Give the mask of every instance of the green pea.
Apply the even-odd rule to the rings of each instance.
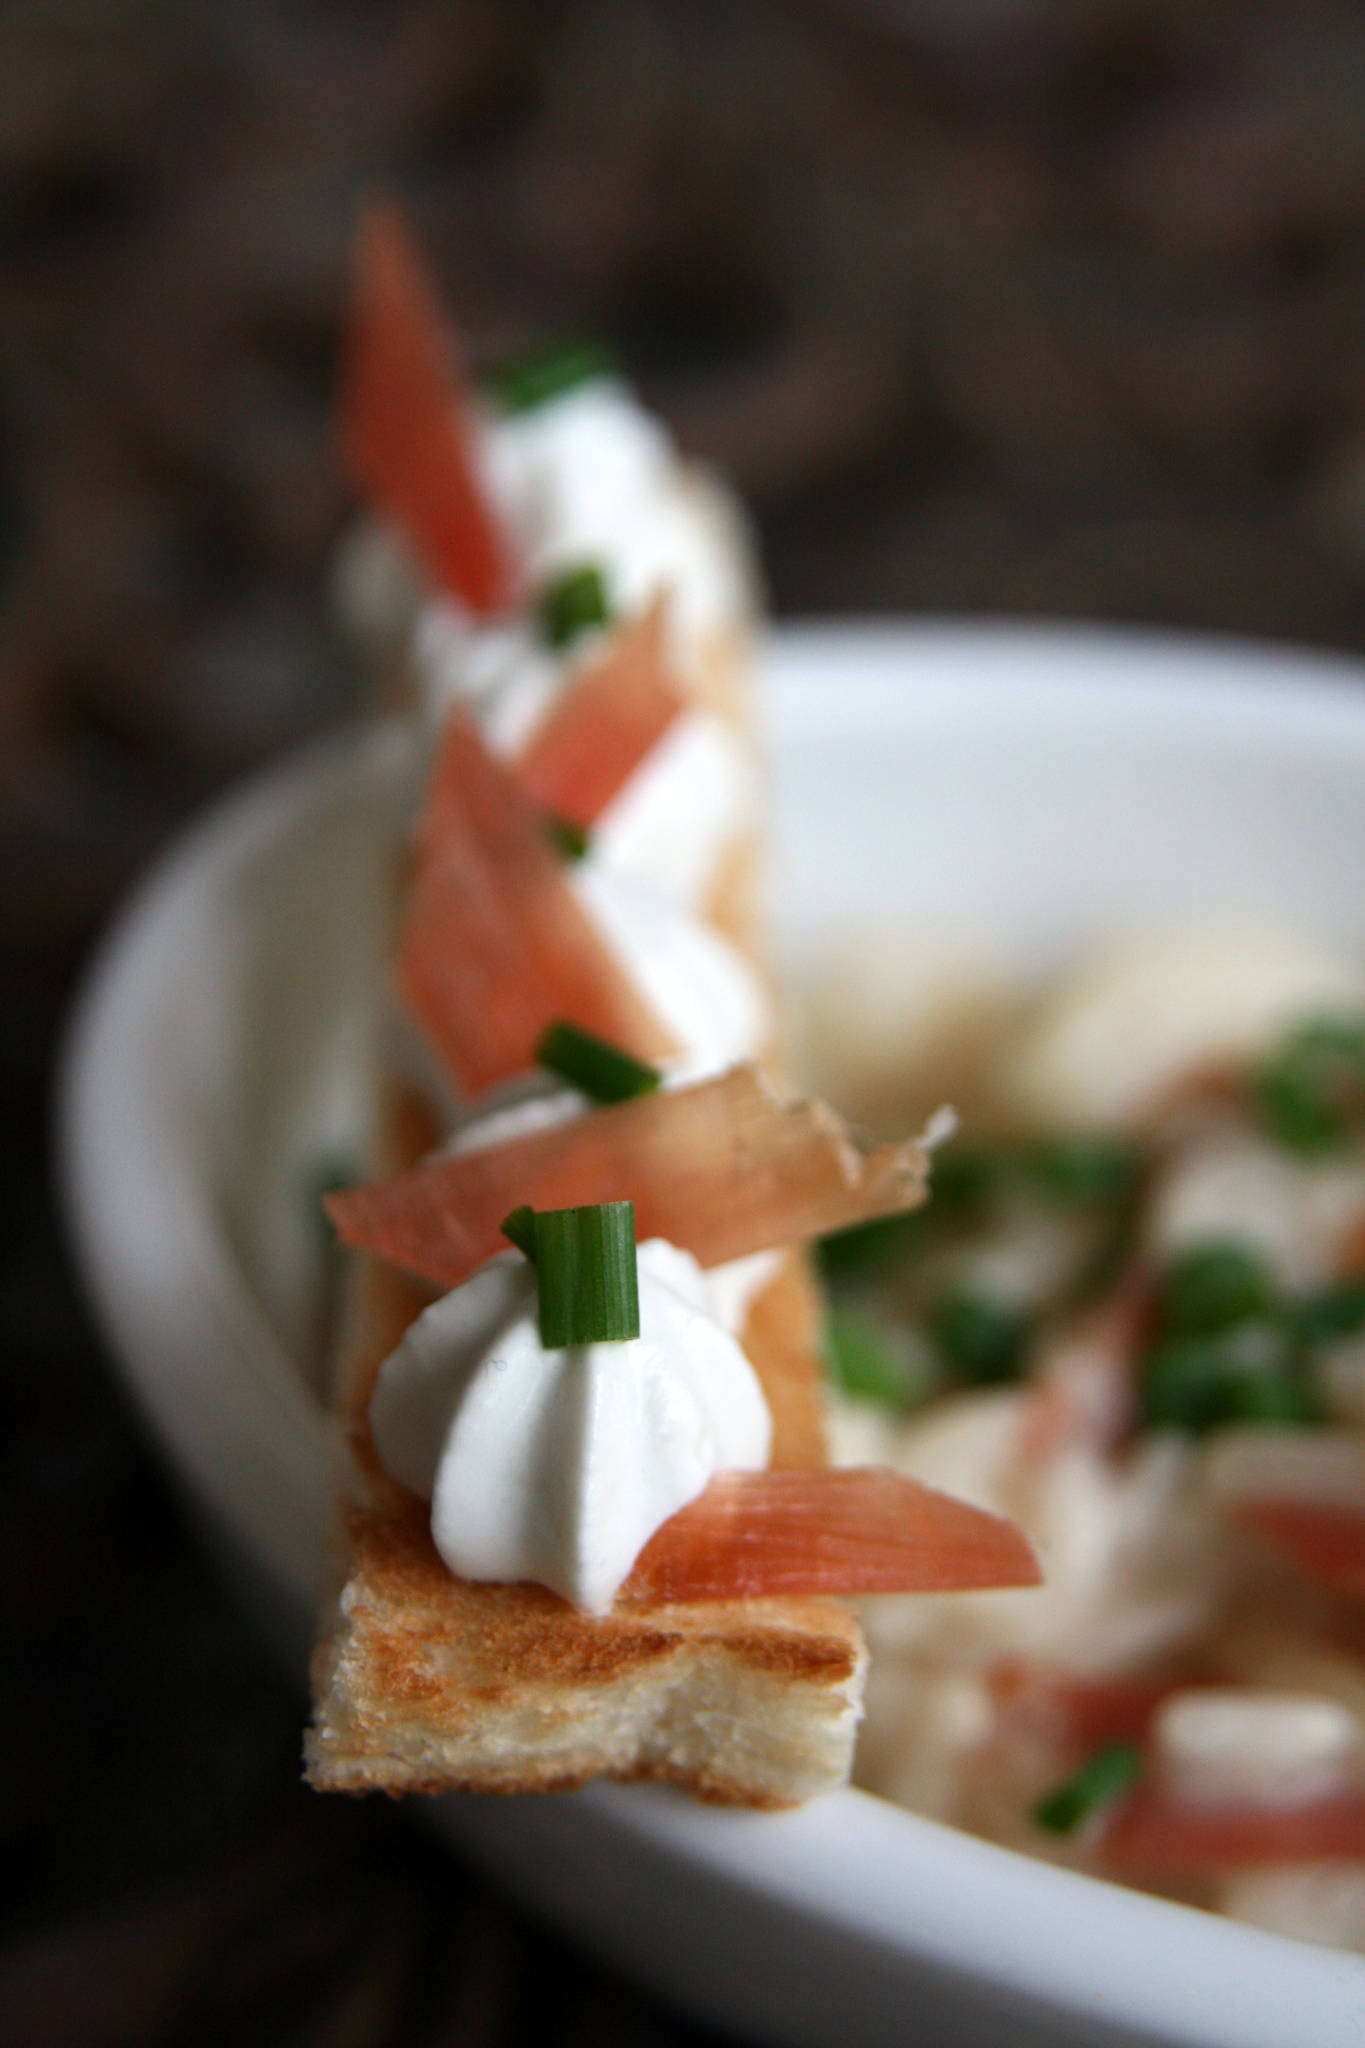
[[[1365,1111],[1365,1024],[1353,1019],[1323,1018],[1307,1023],[1292,1033],[1252,1079],[1252,1099],[1266,1128],[1285,1148],[1309,1157],[1331,1150],[1342,1142]]]
[[[1272,1314],[1278,1306],[1278,1293],[1272,1274],[1261,1256],[1243,1244],[1227,1241],[1194,1245],[1173,1257],[1160,1278],[1159,1293],[1164,1325],[1171,1333],[1184,1336],[1214,1333],[1245,1321]]]
[[[941,1295],[931,1308],[927,1320],[928,1333],[949,1378],[968,1385],[989,1385],[1015,1380],[1022,1371],[1028,1334],[1028,1319],[1020,1309],[967,1289],[956,1289]]]
[[[1140,1412],[1146,1426],[1178,1428],[1198,1435],[1233,1422],[1295,1423],[1313,1420],[1317,1410],[1287,1331],[1277,1323],[1247,1322],[1234,1329],[1207,1334],[1170,1337],[1154,1346],[1142,1363],[1139,1385]]]
[[[1028,1160],[1039,1186],[1056,1204],[1068,1208],[1082,1208],[1119,1200],[1129,1192],[1138,1177],[1141,1157],[1136,1147],[1124,1139],[1106,1136],[1057,1137],[1034,1145]]]
[[[1327,1342],[1354,1334],[1365,1325],[1365,1278],[1340,1283],[1293,1303],[1290,1310],[1292,1326],[1302,1342],[1310,1344]]]
[[[835,1310],[827,1319],[824,1346],[826,1364],[834,1384],[848,1397],[903,1410],[915,1405],[927,1391],[904,1350],[871,1320],[852,1311]]]

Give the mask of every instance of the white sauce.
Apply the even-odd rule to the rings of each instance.
[[[1352,1714],[1338,1702],[1307,1695],[1210,1688],[1175,1693],[1160,1707],[1152,1729],[1153,1764],[1170,1795],[1182,1804],[1266,1808],[1293,1807],[1333,1794],[1358,1780],[1362,1752],[1361,1727]]]
[[[1017,1049],[1003,1080],[1012,1109],[1040,1126],[1079,1130],[1122,1127],[1158,1101],[1164,1091],[1206,1062],[1253,1060],[1267,1052],[1285,1029],[1315,1013],[1357,1008],[1365,999],[1365,974],[1354,964],[1289,936],[1214,932],[1191,937],[1121,942],[1098,951],[1052,993]]]
[[[706,1277],[690,1255],[656,1238],[638,1248],[641,1337],[632,1341],[546,1352],[539,1341],[534,1270],[517,1252],[498,1257],[423,1313],[382,1368],[369,1414],[375,1443],[392,1476],[432,1503],[432,1533],[437,1550],[453,1573],[469,1580],[540,1582],[587,1611],[605,1612],[649,1537],[721,1471],[763,1469],[770,1450],[771,1420],[757,1376],[737,1343],[715,1317]]]

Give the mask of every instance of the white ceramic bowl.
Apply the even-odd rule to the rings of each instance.
[[[63,1158],[70,1217],[89,1286],[128,1380],[217,1547],[301,1669],[331,1480],[327,1431],[299,1355],[313,1306],[293,1187],[322,1152],[345,1144],[360,1111],[349,1083],[365,1022],[354,998],[376,944],[379,873],[403,765],[393,733],[334,740],[256,781],[194,829],[152,874],[114,930],[91,977],[70,1043],[63,1095]],[[795,627],[777,635],[767,709],[776,768],[782,942],[792,959],[850,916],[917,920],[928,933],[972,933],[1029,973],[1115,927],[1264,915],[1365,947],[1365,677],[1324,658],[1146,635],[1036,629]],[[705,1810],[661,1791],[604,1786],[545,1800],[438,1802],[431,1817],[567,1926],[701,2012],[761,2038],[793,2044],[1182,2043],[1207,2048],[1346,2048],[1365,2039],[1365,1964],[1036,1864],[849,1791],[776,1818]]]

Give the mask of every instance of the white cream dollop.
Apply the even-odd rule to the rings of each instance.
[[[491,493],[533,583],[586,560],[601,563],[615,609],[634,613],[664,589],[670,593],[676,631],[683,646],[746,615],[752,604],[744,541],[728,499],[701,471],[681,461],[667,428],[646,410],[621,378],[602,376],[585,381],[551,401],[509,416],[483,414],[478,425],[481,451]]]
[[[470,1581],[540,1582],[586,1611],[605,1612],[649,1537],[722,1471],[763,1469],[770,1453],[771,1419],[758,1378],[740,1347],[714,1315],[707,1280],[691,1255],[658,1238],[638,1247],[640,1334],[634,1341],[546,1351],[538,1338],[535,1272],[519,1254],[500,1255],[422,1314],[381,1369],[369,1414],[379,1456],[395,1478],[432,1503],[432,1531],[437,1550],[453,1573]]]
[[[771,1033],[768,1001],[757,974],[738,950],[703,922],[691,916],[640,882],[590,857],[568,870],[571,889],[628,979],[675,1040],[692,1074],[717,1071],[759,1054]]]

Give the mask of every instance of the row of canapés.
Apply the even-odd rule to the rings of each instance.
[[[919,1142],[865,1151],[823,1107],[784,1101],[752,1062],[773,1040],[770,1001],[741,939],[753,927],[745,893],[760,823],[745,700],[755,629],[751,576],[739,524],[718,487],[686,465],[618,378],[582,347],[534,358],[474,387],[459,380],[435,303],[400,219],[381,208],[363,237],[344,417],[344,447],[381,518],[347,550],[346,601],[398,678],[428,759],[397,931],[396,988],[413,1039],[395,1048],[395,1066],[431,1121],[436,1155],[386,1183],[333,1198],[342,1237],[444,1288],[382,1365],[367,1420],[389,1474],[430,1503],[433,1542],[453,1574],[468,1581],[540,1582],[588,1613],[615,1602],[1032,1582],[1038,1567],[1015,1527],[887,1472],[773,1471],[769,1401],[740,1339],[783,1247],[923,1198],[928,1156]]]

